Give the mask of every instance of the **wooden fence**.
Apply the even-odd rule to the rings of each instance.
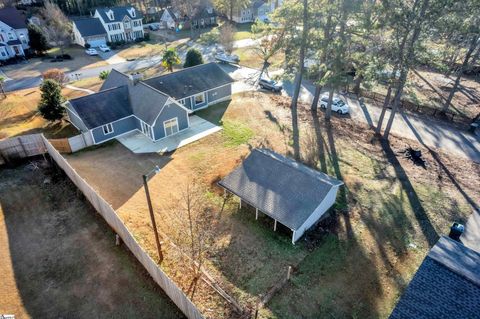
[[[202,319],[200,312],[192,302],[174,282],[160,269],[156,263],[138,243],[114,210],[70,165],[49,140],[40,134],[35,134],[12,138],[0,141],[0,165],[3,158],[5,162],[13,161],[19,159],[48,153],[53,161],[60,167],[109,225],[120,237],[132,253],[148,272],[154,280],[165,292],[183,313],[188,319]]]
[[[71,180],[82,192],[95,209],[100,213],[105,220],[110,226],[120,237],[133,254],[170,298],[185,315],[188,319],[198,319],[203,318],[198,309],[176,284],[160,269],[156,263],[138,243],[119,217],[115,211],[70,165],[48,140],[42,136],[44,144],[49,155],[66,174]]]
[[[11,138],[0,141],[0,165],[5,163],[9,163],[19,159],[45,154],[46,150],[42,134],[31,134],[33,135],[28,135]]]

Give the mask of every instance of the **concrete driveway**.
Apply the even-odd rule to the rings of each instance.
[[[126,59],[125,59],[117,54],[119,53],[112,50],[108,52],[103,52],[98,49],[99,56],[104,60],[110,65],[113,65],[126,62]]]
[[[217,126],[210,122],[195,115],[190,116],[190,127],[182,132],[155,142],[151,141],[148,137],[137,131],[131,133],[116,139],[123,145],[134,153],[162,153],[174,151],[176,149],[198,140],[213,133],[220,131],[221,127]]]

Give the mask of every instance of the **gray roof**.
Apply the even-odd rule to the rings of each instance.
[[[167,101],[169,97],[161,92],[158,91],[141,82],[140,82],[134,86],[130,86],[130,95],[132,106],[133,112],[137,117],[141,119],[148,124],[152,125]]]
[[[14,29],[18,29],[27,28],[26,22],[26,18],[20,11],[13,7],[5,7],[7,8],[0,9],[0,20],[9,26]]]
[[[124,86],[128,85],[132,83],[131,81],[132,81],[128,75],[116,70],[117,69],[112,69],[100,88],[100,91],[113,88],[115,87]]]
[[[293,230],[298,229],[324,200],[328,192],[334,187],[340,186],[344,183],[321,172],[311,169],[306,166],[267,149],[254,149],[241,165],[218,183],[220,185],[271,217]]]
[[[78,98],[68,101],[74,110],[84,122],[89,130],[126,117],[133,114],[129,99],[128,88],[127,86],[122,86],[116,88],[110,89],[93,94]]]
[[[118,22],[124,21],[123,20],[125,16],[127,16],[131,19],[135,20],[138,19],[142,19],[143,15],[140,11],[135,8],[136,17],[132,17],[127,9],[129,9],[133,7],[131,6],[118,6],[120,7],[115,7],[107,8],[109,7],[96,8],[97,12],[98,11],[105,23]],[[112,10],[114,15],[114,19],[110,20],[106,13],[107,11]]]
[[[421,319],[454,318],[480,318],[480,254],[449,238],[443,236],[426,257],[393,311],[389,319],[408,319],[412,318]]]
[[[84,37],[99,35],[106,35],[107,33],[103,26],[101,22],[98,18],[89,17],[87,18],[80,18],[73,20],[73,22],[79,31],[83,38]]]
[[[235,81],[214,62],[188,68],[161,76],[151,78],[143,81],[150,86],[176,99],[180,99],[234,82]]]

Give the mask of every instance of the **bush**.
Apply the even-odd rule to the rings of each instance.
[[[64,100],[61,94],[61,88],[59,84],[55,81],[51,79],[48,79],[44,81],[40,87],[41,92],[41,99],[38,106],[38,109],[43,118],[49,121],[54,121],[62,119],[65,113],[65,109],[63,106],[63,102]]]
[[[143,40],[145,41],[149,41],[150,39],[150,33],[144,33],[144,37]]]
[[[194,66],[199,65],[204,63],[203,58],[201,52],[196,49],[192,48],[193,49],[189,49],[186,55],[186,59],[184,64],[183,67],[185,68]]]
[[[46,71],[42,73],[42,76],[44,80],[52,80],[61,85],[62,86],[66,83],[68,82],[68,78],[65,74],[61,69],[54,68]]]
[[[85,47],[84,45],[85,49],[89,49],[91,46],[89,43],[85,43]]]
[[[99,74],[99,78],[102,80],[105,80],[108,76],[110,73],[110,71],[104,70],[105,71],[101,71]]]

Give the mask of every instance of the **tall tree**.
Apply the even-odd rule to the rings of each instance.
[[[49,49],[48,43],[47,40],[42,31],[37,25],[33,24],[29,24],[28,26],[29,44],[31,49],[35,51],[35,53],[40,54],[42,54]]]
[[[235,14],[243,9],[247,8],[250,4],[252,0],[213,0],[214,5],[216,10],[221,13],[225,14],[231,22],[233,22],[233,18],[234,14]]]
[[[71,43],[72,39],[72,26],[69,20],[66,16],[62,11],[59,6],[50,0],[45,0],[44,7],[39,11],[42,17],[42,21],[41,28],[47,39],[52,46],[59,46],[63,55],[64,49]]]
[[[62,97],[60,85],[55,81],[50,79],[46,79],[40,87],[41,93],[41,99],[38,106],[38,109],[43,118],[49,121],[54,121],[61,120],[65,113],[65,109],[63,106],[64,98]]]

